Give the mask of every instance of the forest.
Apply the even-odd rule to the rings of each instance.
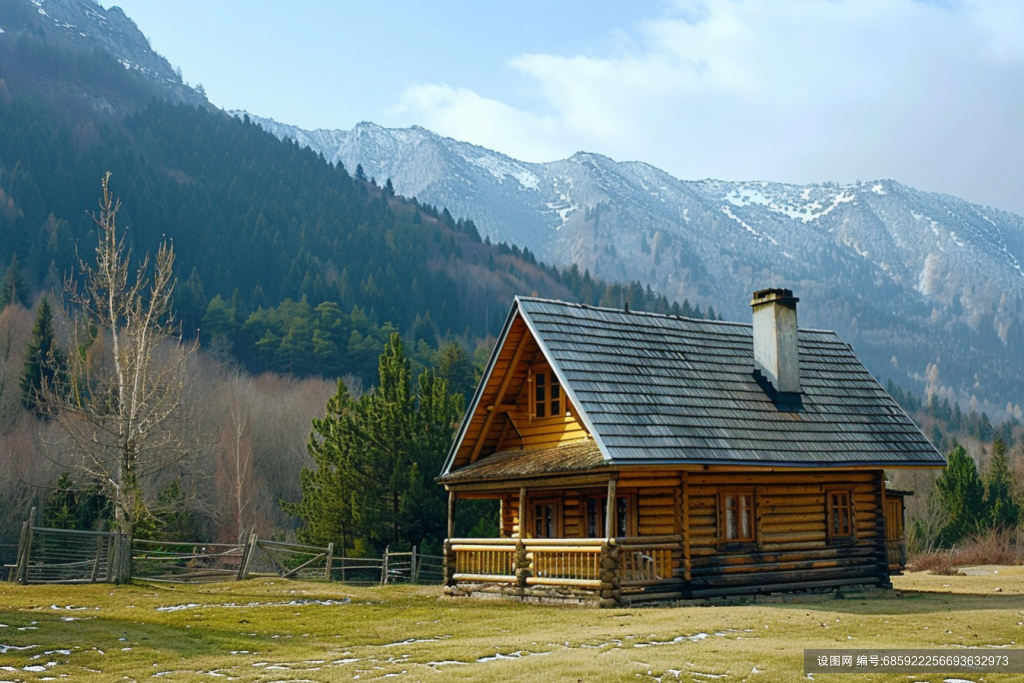
[[[252,123],[215,111],[154,100],[120,119],[84,115],[0,81],[0,298],[0,487],[2,491],[0,553],[11,553],[19,521],[37,504],[54,524],[95,528],[111,524],[113,507],[98,483],[74,464],[66,433],[34,405],[25,378],[38,372],[41,348],[73,361],[82,348],[73,344],[81,311],[66,295],[66,286],[83,284],[83,266],[94,261],[100,181],[108,171],[126,248],[137,263],[168,245],[173,249],[175,286],[170,308],[180,341],[199,345],[189,359],[189,454],[144,482],[144,503],[155,514],[138,519],[153,533],[233,541],[254,527],[264,537],[292,538],[299,521],[281,505],[301,500],[301,471],[314,465],[308,448],[313,418],[321,419],[340,384],[353,402],[372,395],[380,382],[379,357],[398,334],[409,366],[410,384],[425,370],[435,372],[464,406],[516,294],[538,295],[593,304],[714,318],[716,313],[667,300],[639,284],[605,283],[574,267],[560,269],[539,263],[527,249],[482,240],[472,221],[394,194],[391,185],[333,164],[293,143],[281,142]],[[379,537],[366,533],[364,546],[369,549]]]

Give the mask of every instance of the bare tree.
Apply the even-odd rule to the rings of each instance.
[[[74,320],[66,380],[46,387],[43,392],[49,412],[68,436],[66,442],[75,449],[80,471],[99,484],[114,503],[118,529],[129,534],[149,515],[142,482],[188,455],[193,448],[188,421],[191,402],[186,399],[192,377],[189,361],[198,345],[182,341],[171,311],[174,255],[172,246],[164,242],[159,248],[151,268],[148,254],[134,272],[124,236],[117,233],[116,217],[121,204],[110,195],[108,172],[103,179],[99,216],[93,216],[99,233],[95,265],[81,262],[80,287],[72,277],[65,282],[65,301]]]
[[[227,404],[220,427],[220,433],[215,449],[217,468],[217,491],[224,504],[222,524],[234,540],[243,541],[247,529],[255,524],[253,505],[258,486],[253,467],[254,462],[252,412],[258,397],[251,379],[241,373],[237,373],[223,384],[222,389],[227,399]]]

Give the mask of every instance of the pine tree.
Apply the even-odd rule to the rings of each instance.
[[[398,334],[393,334],[379,359],[379,387],[355,401],[340,382],[337,394],[329,400],[326,417],[315,421],[308,448],[317,468],[302,472],[303,499],[297,503],[282,503],[285,510],[302,518],[304,526],[299,535],[307,542],[339,542],[346,546],[376,547],[418,544],[439,545],[445,526],[442,493],[432,480],[440,470],[462,408],[462,397],[448,393],[447,383],[428,369],[419,377],[417,394],[412,392],[411,369]]]
[[[45,413],[40,398],[45,387],[54,388],[63,378],[66,362],[62,352],[56,342],[52,311],[47,297],[44,297],[39,306],[26,354],[24,368],[21,380],[22,402],[27,409],[34,410],[41,416]]]
[[[988,512],[990,525],[997,529],[1011,529],[1016,526],[1020,518],[1020,506],[1014,495],[1012,475],[1009,468],[1009,462],[1006,443],[1000,436],[996,436],[993,446],[993,455],[985,483],[985,506]]]
[[[25,282],[24,275],[18,256],[14,254],[0,285],[0,311],[8,305],[19,304],[28,308],[28,288]]]
[[[935,494],[938,499],[938,506],[945,519],[938,538],[940,545],[949,547],[981,529],[986,520],[985,501],[985,487],[979,475],[974,461],[963,447],[958,443],[948,455],[948,465],[936,482]]]

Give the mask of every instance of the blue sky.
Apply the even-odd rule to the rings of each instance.
[[[1024,1],[1009,0],[739,0],[443,2],[305,2],[104,0],[104,6],[118,3],[190,84],[202,83],[212,102],[307,128],[350,128],[363,119],[389,126],[418,125],[529,161],[548,161],[583,150],[654,164],[679,177],[806,182],[891,178],[927,190],[947,193],[1024,214]]]

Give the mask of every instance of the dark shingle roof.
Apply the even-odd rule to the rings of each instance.
[[[781,412],[754,379],[752,326],[588,307],[549,300],[519,298],[517,306],[606,457],[614,463],[728,463],[764,465],[873,466],[942,466],[946,462],[853,354],[852,349],[833,332],[800,329],[799,334],[803,411]]]

